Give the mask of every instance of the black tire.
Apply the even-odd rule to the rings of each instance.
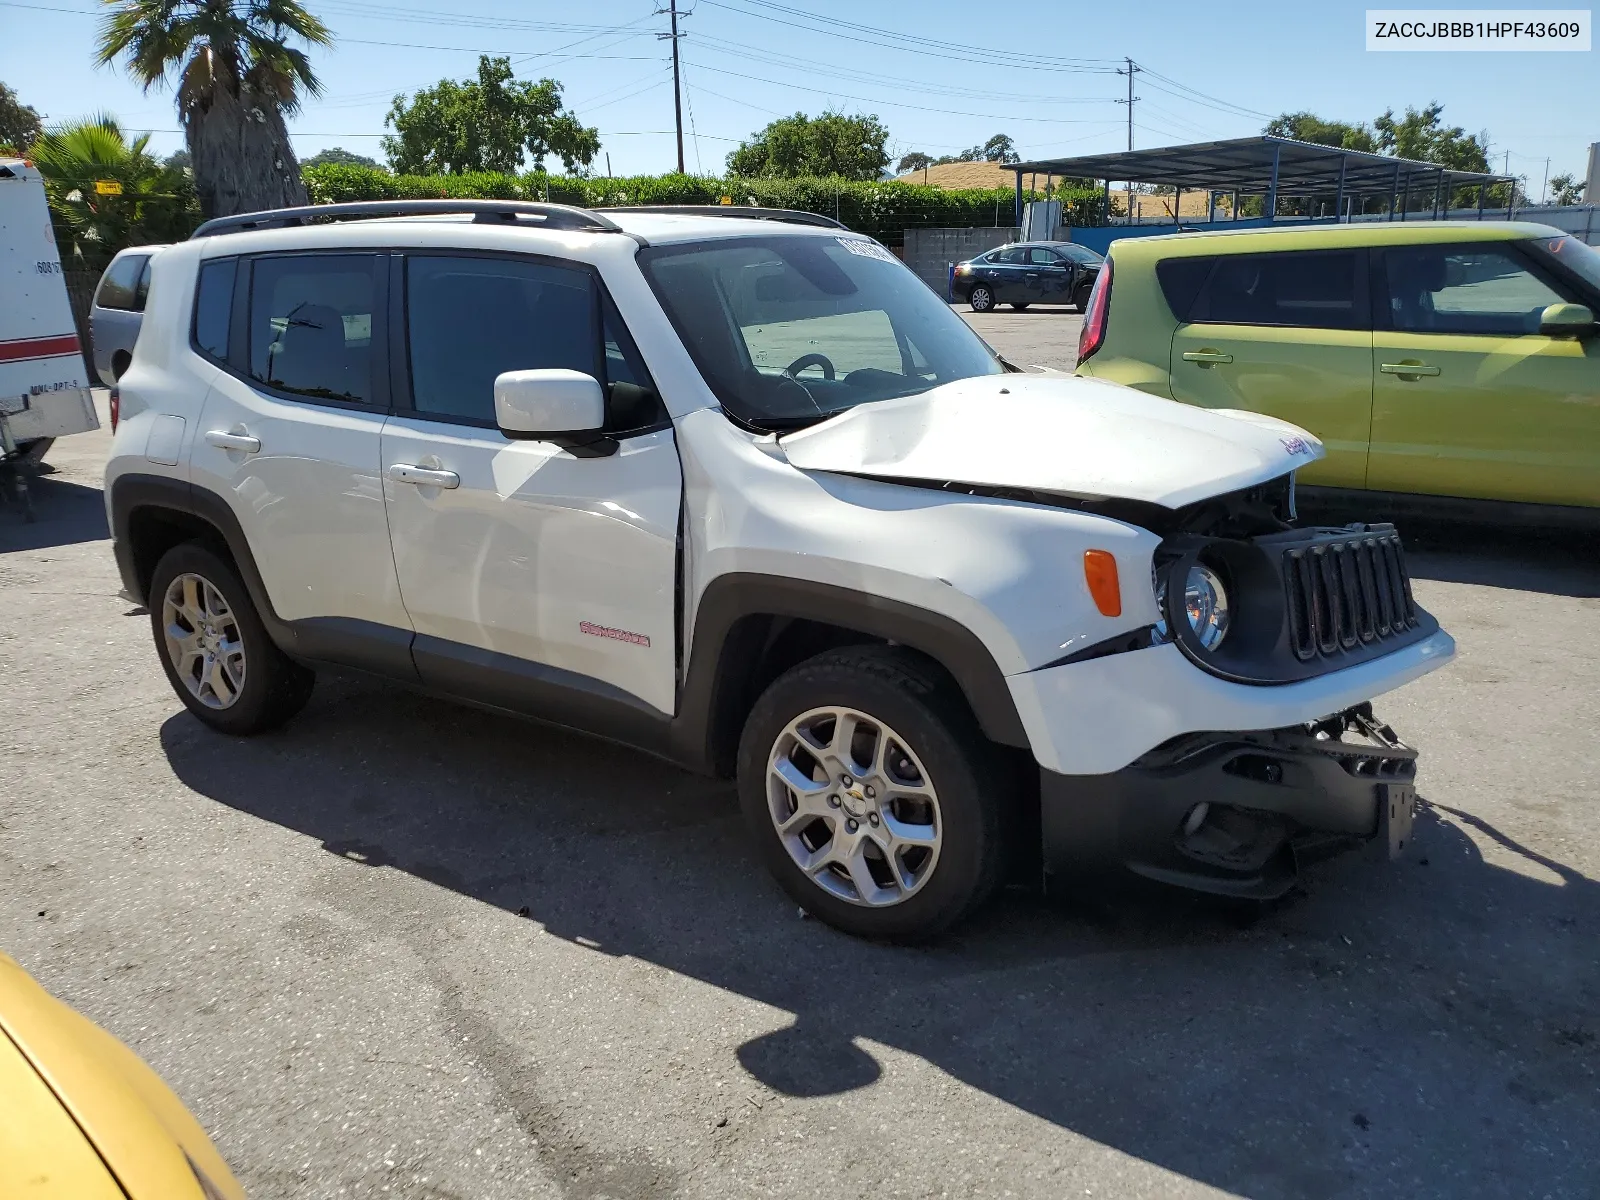
[[[992,288],[987,284],[980,283],[972,287],[969,291],[967,299],[971,310],[975,312],[989,312],[995,308],[997,302]]]
[[[302,709],[313,691],[315,673],[288,658],[270,638],[248,592],[231,563],[198,542],[188,542],[172,548],[160,559],[152,575],[148,598],[155,648],[171,686],[192,714],[209,727],[235,736],[247,736],[278,728]],[[168,650],[162,611],[169,586],[181,575],[195,575],[218,590],[231,613],[244,653],[244,677],[235,700],[226,708],[208,707],[181,678]]]
[[[1084,284],[1073,293],[1072,304],[1075,311],[1081,314],[1087,310],[1089,297],[1092,291],[1092,284]]]
[[[1026,310],[1030,306],[1030,302],[1013,302],[1009,305],[1015,310],[1020,311]]]
[[[1012,774],[998,752],[983,736],[957,686],[936,663],[904,648],[873,646],[830,651],[798,665],[776,680],[758,699],[746,723],[739,750],[738,785],[741,806],[763,861],[798,906],[848,934],[875,939],[914,943],[932,938],[985,901],[1002,873],[1004,815],[1012,811]],[[873,908],[835,894],[808,876],[786,848],[769,809],[767,773],[770,754],[791,721],[816,708],[847,706],[890,727],[922,765],[937,795],[941,842],[927,880],[896,903]]]

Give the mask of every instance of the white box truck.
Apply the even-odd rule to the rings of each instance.
[[[0,157],[0,441],[6,443],[0,453],[37,463],[55,438],[98,428],[85,360],[75,328],[41,174],[24,159]]]

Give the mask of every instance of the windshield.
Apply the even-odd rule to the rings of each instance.
[[[1005,366],[951,308],[879,244],[859,237],[780,235],[692,243],[643,249],[637,259],[666,313],[717,398],[734,418],[756,428],[793,429],[865,403],[922,392],[958,379],[1001,373]]]
[[[1583,279],[1595,292],[1600,293],[1600,252],[1571,236],[1562,236],[1555,238],[1541,238],[1530,243],[1536,252],[1553,259],[1569,271]]]

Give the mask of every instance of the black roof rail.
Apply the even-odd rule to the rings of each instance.
[[[735,205],[645,205],[606,208],[593,210],[597,212],[627,212],[724,217],[765,220],[844,230],[846,226],[836,219],[817,214],[795,210]]]
[[[521,201],[465,199],[422,199],[416,200],[365,201],[276,209],[216,218],[202,223],[190,237],[196,238],[248,231],[290,227],[332,221],[432,215],[472,215],[475,223],[498,221],[512,223],[523,217],[538,219],[541,228],[601,232],[623,232],[616,223],[593,211],[568,205]]]

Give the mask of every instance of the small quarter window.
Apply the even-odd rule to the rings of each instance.
[[[225,362],[228,356],[233,293],[237,262],[235,258],[206,261],[199,271],[193,322],[193,344],[202,355],[219,362]]]

